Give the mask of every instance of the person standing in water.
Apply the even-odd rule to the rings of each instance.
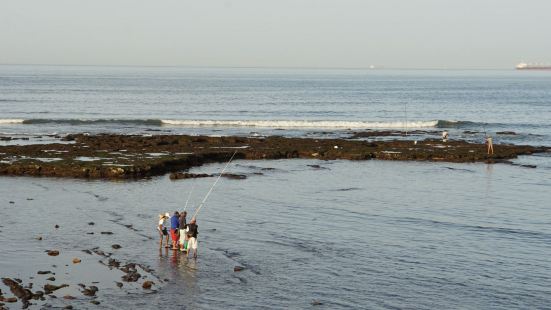
[[[169,247],[169,237],[167,228],[166,224],[166,220],[169,218],[164,214],[160,214],[157,229],[159,233],[160,237],[160,248],[164,247],[163,246],[163,238],[167,237],[166,238],[166,243],[165,247]]]
[[[487,150],[487,154],[489,155],[493,155],[494,152],[493,147],[493,143],[492,138],[489,134],[486,138]]]
[[[180,215],[179,220],[179,241],[180,251],[184,252],[186,250],[185,247],[185,243],[187,240],[186,236],[187,236],[186,232],[185,231],[187,225],[186,221],[187,211],[183,211]]]
[[[186,229],[188,241],[188,256],[191,251],[189,250],[192,249],[194,253],[192,257],[197,258],[197,245],[198,225],[196,224],[196,220],[194,217],[188,225],[187,224],[187,229]]]
[[[172,242],[172,249],[174,250],[178,250],[178,246],[179,236],[178,237],[179,230],[178,232],[179,226],[179,214],[176,210],[173,215],[170,219],[170,231]]]

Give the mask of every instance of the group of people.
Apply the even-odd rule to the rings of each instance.
[[[189,255],[193,249],[193,257],[197,258],[197,244],[198,226],[194,217],[189,224],[186,221],[187,211],[180,213],[176,210],[171,217],[169,213],[159,214],[159,220],[157,229],[160,236],[160,248],[163,248],[163,239],[166,239],[165,249],[170,247],[169,238],[172,240],[172,249],[184,252]]]

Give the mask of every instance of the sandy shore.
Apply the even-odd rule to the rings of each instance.
[[[287,138],[277,136],[252,138],[230,136],[226,137],[175,135],[136,136],[126,135],[96,135],[76,134],[62,138],[63,143],[0,146],[0,175],[18,175],[105,179],[118,179],[141,178],[181,171],[210,162],[226,162],[235,151],[235,158],[252,160],[294,158],[332,160],[338,159],[357,160],[367,160],[436,161],[461,163],[470,162],[506,162],[519,156],[551,151],[549,147],[539,147],[519,145],[494,145],[495,154],[487,156],[485,145],[459,141],[442,142],[441,140],[431,139],[416,142],[399,140],[370,142],[365,140],[343,139]]]

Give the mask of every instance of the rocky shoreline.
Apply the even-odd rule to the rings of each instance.
[[[232,136],[220,137],[177,135],[154,135],[150,136],[105,134],[99,135],[75,134],[61,138],[61,143],[0,146],[0,175],[25,176],[38,176],[101,179],[134,179],[185,171],[192,167],[213,162],[226,162],[235,151],[235,159],[253,160],[295,158],[329,160],[343,159],[350,160],[368,160],[433,161],[463,163],[470,162],[483,162],[490,163],[507,162],[519,156],[551,151],[551,147],[540,147],[504,144],[494,145],[494,155],[487,155],[485,145],[456,140],[445,142],[435,139],[428,139],[416,142],[407,140],[371,141],[348,139],[287,138],[278,136],[262,137],[244,137]]]

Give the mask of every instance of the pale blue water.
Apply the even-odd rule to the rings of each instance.
[[[212,178],[171,182],[166,176],[135,182],[116,182],[0,177],[0,275],[40,282],[35,270],[57,267],[57,278],[70,284],[69,293],[80,297],[76,301],[47,300],[55,306],[71,304],[78,308],[97,308],[78,292],[76,283],[98,281],[100,306],[111,309],[186,307],[190,309],[266,308],[285,309],[545,309],[551,302],[551,210],[551,160],[547,154],[521,157],[517,162],[537,164],[535,169],[504,165],[364,161],[360,162],[292,160],[270,161],[237,161],[228,168],[232,172],[248,174],[247,180],[221,180],[199,216],[199,258],[196,262],[157,248],[156,214],[183,208],[186,197],[195,183],[190,210],[194,210],[213,182]],[[487,71],[363,71],[228,69],[0,66],[0,119],[31,120],[26,123],[0,124],[0,131],[31,137],[38,134],[75,132],[160,133],[240,134],[249,135],[254,132],[295,136],[346,136],[350,131],[342,127],[294,128],[264,128],[251,126],[256,121],[329,121],[337,125],[358,120],[372,125],[382,121],[395,129],[403,129],[403,119],[421,122],[442,120],[437,126],[422,129],[440,131],[448,126],[454,138],[479,139],[486,132],[515,131],[517,136],[495,136],[498,142],[551,145],[551,75],[546,72]],[[150,294],[126,282],[124,291],[113,285],[121,276],[98,264],[80,250],[96,247],[113,252],[117,259],[151,265],[160,279],[169,279]],[[163,120],[242,120],[249,126],[169,126],[158,121]],[[196,168],[192,172],[219,172],[222,164]],[[54,248],[62,250],[59,259],[46,256],[43,251]],[[70,262],[72,257],[82,257],[82,264],[73,266]],[[116,242],[124,247],[114,252],[109,247]],[[236,264],[248,269],[239,273],[232,271]],[[113,236],[99,235],[100,231],[113,231]],[[480,132],[473,135],[463,133],[466,129]],[[136,230],[127,229],[124,224],[132,224]],[[313,299],[324,305],[311,306]],[[41,242],[33,238],[38,235],[45,237]],[[307,166],[318,163],[322,169]],[[461,121],[454,125],[443,121]]]
[[[495,142],[538,144],[551,144],[551,72],[495,71],[363,70],[319,70],[125,67],[0,66],[0,132],[33,134],[79,132],[108,132],[141,133],[148,129],[161,130],[171,133],[242,134],[257,132],[300,136],[313,132],[311,128],[293,128],[297,121],[327,121],[331,123],[320,126],[313,125],[316,132],[346,133],[352,122],[365,122],[364,129],[375,125],[403,130],[415,129],[422,125],[435,130],[450,129],[452,138],[482,140],[484,133],[493,134],[500,131],[515,131],[518,135],[499,135]],[[195,121],[195,126],[161,124],[160,120]],[[244,121],[248,126],[228,126],[223,121]],[[266,128],[257,121],[286,121]],[[27,120],[27,124],[6,124],[7,119]],[[222,121],[214,128],[203,121]],[[478,134],[463,134],[473,130]]]

